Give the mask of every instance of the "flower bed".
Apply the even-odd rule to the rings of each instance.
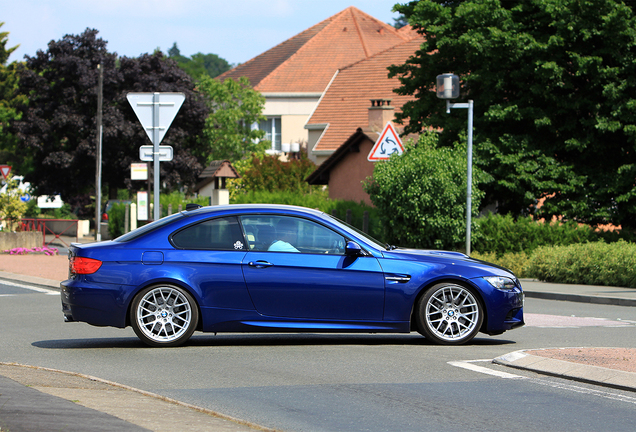
[[[53,255],[58,255],[59,253],[58,248],[40,247],[36,247],[34,248],[16,248],[5,250],[4,249],[4,253],[12,255],[25,255],[30,253],[34,254]]]

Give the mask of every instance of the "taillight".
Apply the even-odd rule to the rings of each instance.
[[[96,272],[102,265],[102,261],[94,259],[83,257],[79,257],[75,256],[70,258],[69,262],[70,272],[73,274],[91,274]]]

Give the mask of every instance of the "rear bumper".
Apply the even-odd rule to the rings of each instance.
[[[92,325],[99,326],[111,326],[121,328],[126,327],[126,304],[123,297],[123,290],[121,286],[115,285],[106,288],[102,285],[98,286],[94,286],[74,280],[67,280],[60,283],[62,312],[65,322],[85,322]]]

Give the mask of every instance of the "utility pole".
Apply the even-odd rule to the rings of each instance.
[[[95,206],[95,241],[101,241],[101,180],[102,174],[101,170],[102,166],[102,134],[103,136],[102,117],[103,91],[103,69],[101,63],[96,66],[99,72],[97,95],[98,96],[97,109],[97,131],[96,154],[96,174],[95,187],[96,191]]]

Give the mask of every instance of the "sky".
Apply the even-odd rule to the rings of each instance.
[[[121,56],[134,57],[159,49],[166,53],[175,41],[183,56],[190,56],[196,53],[215,54],[233,64],[243,63],[310,27],[350,6],[355,7],[383,22],[393,24],[398,14],[391,11],[398,0],[0,0],[0,22],[4,22],[0,32],[9,32],[6,48],[20,45],[9,58],[9,62],[24,60],[25,55],[33,56],[39,50],[46,51],[49,41],[62,39],[67,34],[78,35],[88,28],[99,30],[98,36],[107,41],[107,49]]]

